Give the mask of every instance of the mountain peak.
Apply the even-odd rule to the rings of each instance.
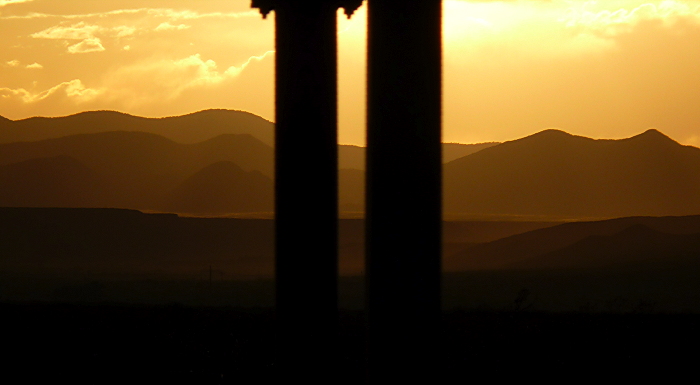
[[[658,139],[670,141],[676,142],[675,141],[655,128],[650,128],[642,133],[632,137],[632,138],[629,139],[638,138],[644,138],[653,139],[660,140]]]
[[[674,140],[656,129],[651,128],[647,130],[642,133],[632,137],[627,140],[649,144],[657,144],[676,145],[680,144]]]
[[[572,136],[572,135],[560,129],[550,128],[541,131],[533,135],[561,135]]]
[[[506,143],[517,143],[520,145],[534,145],[538,147],[552,148],[552,146],[558,147],[564,144],[578,143],[581,140],[591,140],[591,139],[579,136],[573,135],[562,130],[556,129],[547,129],[542,131],[541,131],[523,138],[517,139]]]
[[[547,142],[552,141],[573,140],[578,139],[590,139],[585,137],[574,135],[562,130],[558,129],[547,129],[517,140],[530,140],[534,139],[539,141],[543,141]]]

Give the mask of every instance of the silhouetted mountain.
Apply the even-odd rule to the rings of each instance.
[[[54,157],[34,159],[12,164],[0,166],[0,206],[11,207],[96,207],[101,205],[106,199],[109,192],[106,185],[95,172],[71,157],[63,155]]]
[[[251,212],[273,212],[274,200],[274,189],[272,180],[256,170],[247,172],[231,162],[224,161],[215,163],[204,168],[190,177],[177,187],[167,198],[163,210],[173,212],[206,215]]]
[[[364,211],[365,203],[364,199],[365,193],[365,171],[354,169],[339,169],[339,205],[340,211],[353,212],[359,212]]]
[[[444,170],[445,212],[459,216],[531,216],[554,219],[619,217],[638,215],[682,215],[700,213],[700,148],[680,145],[654,129],[624,140],[596,140],[572,135],[556,130],[547,130],[531,136],[502,144],[487,143],[474,145],[443,144],[443,155],[446,160],[468,154],[446,164]],[[114,131],[91,134],[82,134],[38,141],[0,144],[0,165],[63,155],[73,158],[98,174],[113,194],[99,201],[109,207],[152,209],[163,205],[162,197],[205,167],[221,161],[232,162],[247,172],[256,170],[271,178],[273,174],[273,149],[250,135],[220,135],[198,143],[182,144],[155,134],[140,132]],[[342,211],[362,211],[364,207],[364,147],[340,145],[339,152],[340,207]],[[110,112],[85,113],[63,118],[35,118],[36,122],[51,122],[58,133],[62,128],[55,121],[88,125],[105,119],[123,123],[105,124],[100,129],[132,121],[147,121],[159,127],[178,127],[184,133],[187,121],[213,121],[233,111],[206,111],[177,118],[148,119]],[[12,127],[31,118],[20,122],[3,121]],[[223,207],[213,212],[225,212]]]
[[[365,203],[365,166],[366,148],[357,146],[345,145],[339,145],[339,198],[340,210],[344,212],[359,212],[364,211]],[[469,144],[447,143],[443,143],[443,161],[446,162],[477,152],[485,148],[491,147],[499,143],[492,143]]]
[[[0,116],[0,143],[7,143],[50,139],[79,134],[88,134],[115,131],[130,131],[156,134],[180,143],[192,144],[205,141],[224,134],[248,134],[258,139],[269,146],[274,148],[274,124],[259,116],[247,112],[221,109],[209,109],[185,115],[161,118],[144,118],[114,111],[89,111],[63,117],[35,117],[14,121]],[[339,164],[341,168],[365,170],[365,147],[351,145],[339,145]],[[443,146],[443,161],[447,162],[496,144],[491,143],[467,144],[447,143]]]
[[[273,149],[252,136],[246,134],[238,135],[224,134],[203,142],[190,145],[190,156],[193,161],[196,159],[208,164],[224,160],[233,162],[245,170],[257,170],[267,176],[272,177],[274,168],[274,160]]]
[[[565,248],[551,252],[535,258],[513,264],[510,268],[549,269],[593,268],[632,266],[637,265],[645,266],[656,262],[661,267],[671,267],[675,264],[691,263],[700,264],[700,233],[688,234],[669,234],[652,229],[642,224],[636,224],[616,234],[607,236],[599,235],[590,236]]]
[[[114,209],[10,208],[0,207],[0,274],[24,272],[32,274],[62,275],[74,273],[83,278],[83,272],[91,272],[97,276],[152,274],[158,276],[208,276],[209,265],[229,279],[239,276],[272,276],[274,255],[274,221],[269,219],[209,218],[178,217],[172,214],[145,214],[134,210]],[[443,244],[452,249],[461,244],[483,242],[533,229],[551,225],[551,223],[463,222],[444,222]],[[364,270],[364,219],[340,219],[339,224],[339,270],[342,275],[360,275]],[[242,174],[235,165],[220,163],[207,168],[197,175],[221,176],[212,182],[217,184],[229,174]],[[190,191],[207,193],[194,185]]]
[[[51,118],[37,117],[13,121],[0,122],[0,143],[8,143],[22,141],[35,141],[79,134],[85,134],[114,131],[138,131],[160,135],[180,143],[195,143],[207,140],[222,134],[250,134],[269,146],[273,146],[274,124],[256,115],[247,112],[227,110],[206,110],[182,116],[159,118],[143,118],[113,111],[90,111],[64,117]]]
[[[451,271],[507,269],[508,268],[585,268],[618,265],[631,262],[640,262],[646,259],[674,259],[687,254],[700,261],[700,243],[696,242],[700,233],[700,216],[685,216],[683,217],[632,217],[590,222],[573,222],[527,232],[478,245],[446,257],[444,264]]]
[[[83,134],[35,142],[24,142],[0,144],[0,165],[49,156],[67,155],[79,161],[99,174],[103,180],[114,188],[114,193],[105,204],[109,207],[117,207],[141,209],[154,209],[161,197],[198,171],[211,164],[221,161],[234,162],[246,171],[257,170],[267,175],[272,175],[273,165],[273,149],[249,135],[221,135],[201,143],[191,144],[180,144],[154,134],[135,132],[107,132],[95,134]]]
[[[366,148],[352,145],[339,145],[339,169],[348,169],[365,170],[366,152]],[[451,143],[443,143],[442,148],[442,158],[444,163],[472,154],[486,148],[499,144],[496,142],[469,144]]]
[[[353,145],[338,145],[338,159],[339,169],[348,169],[365,170],[366,154],[366,149],[367,148]]]
[[[531,136],[491,147],[446,164],[444,170],[445,212],[509,215],[540,215],[563,218],[616,217],[639,215],[684,215],[700,213],[700,149],[681,145],[655,130],[651,130],[631,138],[619,140],[596,140],[572,135],[556,130],[546,130]]]
[[[501,143],[497,142],[488,142],[484,143],[469,144],[453,143],[443,143],[442,148],[442,159],[443,163],[447,163],[452,161],[477,152],[482,150],[486,148],[492,147]]]

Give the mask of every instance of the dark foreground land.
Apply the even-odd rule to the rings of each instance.
[[[67,381],[74,384],[137,383],[169,384],[270,383],[276,375],[272,221],[263,219],[183,218],[173,215],[152,215],[129,210],[0,208],[0,345],[5,356],[0,362],[0,384],[18,376],[28,383]],[[700,216],[681,217],[634,217],[602,221],[559,223],[511,221],[456,221],[444,223],[442,295],[443,318],[440,351],[425,353],[442,358],[435,372],[437,383],[467,383],[479,378],[529,380],[552,378],[563,380],[616,373],[626,379],[657,373],[673,376],[696,369],[700,332]],[[340,222],[339,339],[339,364],[328,384],[363,384],[365,351],[363,221],[348,219]],[[310,361],[308,371],[320,370]]]
[[[274,312],[269,308],[202,307],[110,304],[10,303],[0,303],[0,318],[3,324],[3,378],[24,378],[35,383],[40,379],[68,380],[72,383],[181,383],[204,384],[237,383],[270,383],[275,375],[274,334]],[[566,370],[566,379],[605,374],[610,370],[627,378],[644,376],[654,372],[674,375],[691,370],[697,364],[700,315],[683,314],[597,313],[555,313],[520,311],[503,312],[444,312],[441,351],[428,353],[441,356],[442,367],[436,370],[436,383],[450,379],[465,381],[471,378],[551,378]],[[339,346],[341,350],[338,373],[327,383],[350,384],[363,383],[364,337],[363,312],[343,311],[340,315]],[[315,370],[312,362],[308,370]]]

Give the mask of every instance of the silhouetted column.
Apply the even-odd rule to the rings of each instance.
[[[441,28],[442,0],[368,0],[367,190],[367,250],[369,365],[369,377],[372,384],[402,383],[395,380],[404,380],[416,383],[431,383],[439,373],[434,371],[440,320],[441,180]]]
[[[361,0],[254,0],[252,6],[260,9],[264,16],[274,9],[276,24],[276,94],[275,169],[276,277],[277,354],[278,372],[284,380],[300,380],[304,383],[331,383],[325,375],[332,371],[337,357],[334,350],[337,336],[337,236],[337,195],[337,31],[336,12],[341,5],[349,15],[361,4]]]

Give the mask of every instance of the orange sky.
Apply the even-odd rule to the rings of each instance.
[[[607,1],[550,0],[484,1],[445,0],[444,7],[444,140],[463,143],[511,140],[548,128],[558,128],[576,134],[600,138],[628,137],[654,126],[682,143],[700,145],[700,0],[658,1],[617,0]],[[246,110],[273,120],[274,13],[266,21],[249,8],[250,0],[0,0],[0,114],[13,120],[33,116],[60,116],[86,110],[111,109],[151,117],[185,114],[210,107]],[[351,144],[364,143],[365,6],[349,21],[340,15],[340,142]]]

